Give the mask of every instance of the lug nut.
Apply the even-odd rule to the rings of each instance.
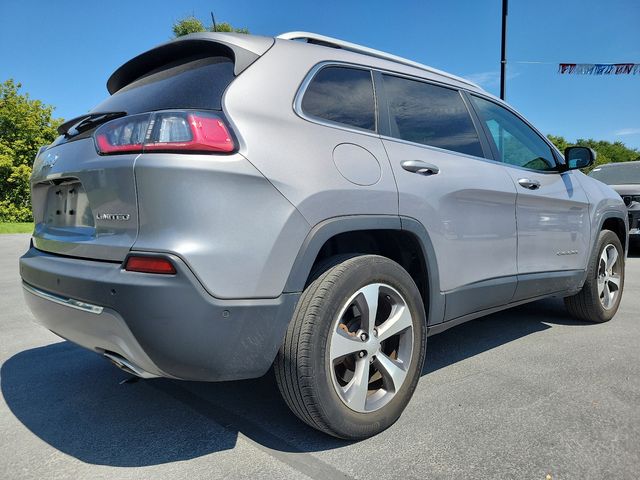
[[[372,357],[371,355],[370,362],[371,363],[372,363],[376,360],[376,356],[374,354]]]
[[[367,341],[368,339],[368,335],[365,333],[361,333],[360,335],[360,339],[363,341]]]
[[[378,336],[378,332],[377,328],[374,328],[373,333],[376,338]]]
[[[364,358],[366,354],[366,351],[363,350],[359,352],[358,355],[359,358]]]

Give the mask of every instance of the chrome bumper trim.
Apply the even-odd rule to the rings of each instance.
[[[75,309],[99,315],[104,311],[104,307],[91,304],[70,298],[67,298],[60,296],[41,290],[30,285],[23,281],[23,288],[27,291],[39,297],[61,305],[67,306]]]

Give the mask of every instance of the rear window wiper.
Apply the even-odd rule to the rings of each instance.
[[[128,113],[121,111],[115,112],[94,112],[81,115],[65,122],[58,127],[57,130],[60,135],[64,135],[68,138],[79,134],[80,133],[107,121],[124,116]]]

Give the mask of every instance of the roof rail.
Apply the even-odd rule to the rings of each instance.
[[[378,58],[409,66],[433,73],[450,78],[465,84],[481,89],[478,85],[466,79],[414,61],[378,50],[373,49],[353,43],[314,33],[299,31],[289,32],[280,34],[276,38],[288,40],[306,40],[307,43],[312,43],[345,50]]]

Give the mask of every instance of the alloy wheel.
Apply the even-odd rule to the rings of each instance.
[[[597,282],[598,293],[601,304],[607,310],[613,307],[620,292],[621,274],[620,262],[618,260],[619,254],[617,248],[612,244],[607,244],[604,248],[599,259]]]
[[[413,356],[413,319],[406,301],[398,291],[386,284],[374,283],[361,288],[352,295],[342,307],[330,331],[329,366],[335,390],[342,401],[352,410],[363,413],[373,412],[383,407],[394,397],[404,383]]]

